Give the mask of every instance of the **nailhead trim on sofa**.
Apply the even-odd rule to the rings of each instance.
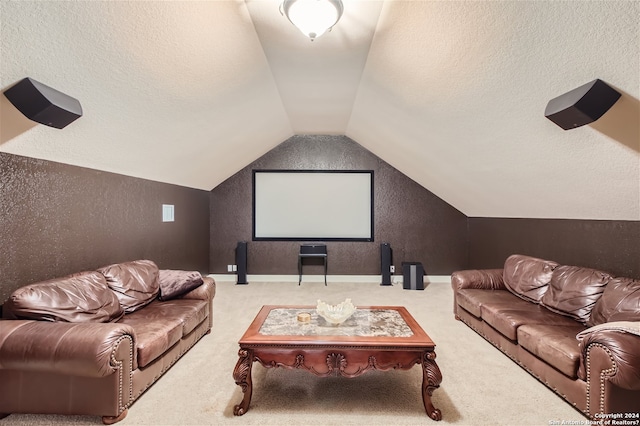
[[[598,347],[605,351],[609,357],[612,364],[611,368],[602,371],[600,377],[600,391],[599,398],[600,406],[597,411],[602,414],[604,413],[605,385],[605,381],[617,373],[617,365],[613,356],[609,349],[603,345],[598,343],[591,343],[587,350],[586,364],[587,370],[587,411],[590,412],[590,385],[591,381],[590,374],[591,370],[590,363],[591,348]]]
[[[133,355],[134,345],[132,337],[128,335],[119,337],[115,344],[111,354],[111,363],[119,371],[118,402],[118,415],[120,415],[124,410],[128,408],[132,401],[133,391],[132,385],[133,381]],[[123,374],[122,361],[116,360],[115,354],[121,342],[126,339],[129,340],[130,344],[129,355],[129,359],[131,367],[129,375],[129,403],[125,405],[123,403]]]
[[[510,355],[499,343],[494,341],[481,330],[478,329],[468,322],[463,318],[459,318],[459,320],[466,324],[470,328],[489,342],[495,347],[501,351],[505,355],[538,380],[542,382],[554,392],[561,397],[566,400],[566,395],[561,392],[554,386],[553,386],[545,380],[544,380],[533,371],[531,370],[524,364],[517,359]],[[575,403],[568,402],[581,412],[583,412],[587,417],[589,416],[588,405],[588,399],[587,400],[587,409],[586,411],[579,409]],[[587,386],[588,389],[588,383]]]

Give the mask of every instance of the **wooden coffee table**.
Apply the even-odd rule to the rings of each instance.
[[[392,306],[380,306],[360,307],[347,321],[335,327],[317,315],[314,306],[285,306],[264,306],[239,341],[239,358],[233,373],[233,378],[244,394],[242,401],[234,407],[234,414],[240,416],[248,411],[252,394],[252,366],[255,361],[267,368],[303,369],[320,377],[337,376],[352,378],[371,370],[385,371],[395,369],[407,370],[416,364],[421,364],[423,372],[422,397],[427,415],[434,420],[442,420],[441,411],[433,406],[431,399],[433,391],[438,388],[442,380],[442,375],[435,361],[435,344],[404,307]],[[298,315],[301,311],[311,314],[311,322],[298,322]]]

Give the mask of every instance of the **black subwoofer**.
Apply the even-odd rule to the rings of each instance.
[[[422,263],[418,262],[402,262],[403,274],[403,289],[424,290],[424,269]]]

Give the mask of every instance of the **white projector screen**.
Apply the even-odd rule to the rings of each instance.
[[[253,240],[294,240],[351,241],[373,241],[373,171],[318,171],[296,170],[253,170]]]

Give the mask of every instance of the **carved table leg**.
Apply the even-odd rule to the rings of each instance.
[[[253,361],[253,351],[241,348],[238,353],[239,359],[233,373],[233,377],[237,385],[240,386],[244,395],[243,399],[239,404],[234,406],[234,415],[239,416],[243,415],[248,411],[252,393],[252,378],[251,372]]]
[[[432,403],[431,398],[434,390],[438,388],[442,380],[442,375],[440,370],[435,361],[436,355],[434,351],[424,352],[422,359],[423,378],[422,389],[422,393],[424,406],[427,414],[431,419],[438,421],[442,419],[442,415],[440,410],[434,407]]]

